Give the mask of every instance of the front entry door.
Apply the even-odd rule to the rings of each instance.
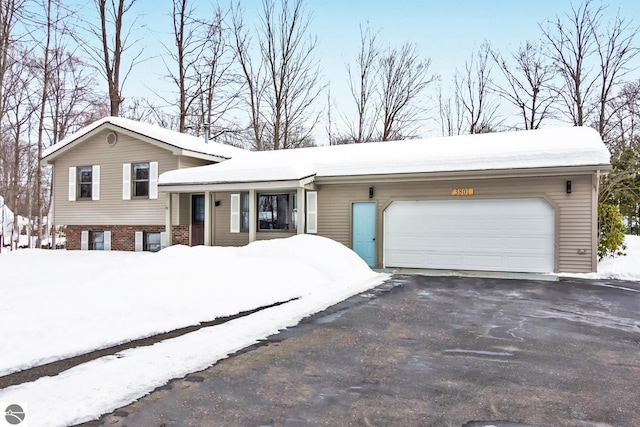
[[[376,244],[375,240],[376,220],[376,203],[370,202],[354,203],[352,215],[352,246],[354,251],[371,267],[375,266],[376,256]]]
[[[205,200],[204,195],[192,195],[192,205],[191,210],[192,214],[191,229],[191,246],[204,245],[204,233],[205,211],[205,206],[204,204]]]

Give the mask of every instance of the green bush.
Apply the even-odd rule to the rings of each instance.
[[[624,224],[623,219],[618,207],[614,205],[601,202],[598,206],[598,222],[599,234],[598,255],[599,261],[607,256],[623,256],[627,254],[623,251],[626,249],[624,242],[626,228]]]

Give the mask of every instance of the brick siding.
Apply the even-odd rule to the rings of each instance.
[[[190,241],[189,231],[190,227],[187,225],[172,225],[172,244],[177,245],[189,245]]]
[[[81,231],[111,231],[111,250],[118,251],[135,251],[135,231],[152,232],[165,232],[165,226],[163,225],[98,225],[94,226],[82,225],[66,225],[66,250],[81,250]],[[172,228],[172,244],[189,245],[189,226],[185,225],[174,225]]]

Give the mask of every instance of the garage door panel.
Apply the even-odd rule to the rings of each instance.
[[[501,266],[505,264],[504,260],[504,256],[500,255],[490,254],[482,255],[476,254],[478,255],[468,255],[465,257],[466,265],[469,266],[465,269],[478,270],[486,270],[488,266],[500,265]]]
[[[389,252],[387,255],[389,262],[397,263],[401,263],[410,268],[418,268],[425,263],[425,256],[423,253],[406,251],[400,252]]]
[[[535,236],[527,239],[516,238],[512,238],[506,239],[507,244],[505,249],[514,250],[521,250],[525,251],[533,256],[538,252],[545,254],[548,252],[548,247],[549,241],[548,236],[543,237]]]
[[[519,257],[514,254],[510,256],[505,258],[505,271],[522,271],[517,269],[524,263],[530,268],[530,271],[537,272],[546,272],[550,271],[546,269],[547,263],[546,257],[525,256]]]
[[[508,230],[512,230],[517,231],[524,234],[536,234],[542,231],[549,233],[553,233],[553,228],[549,227],[548,218],[532,217],[530,218],[513,218],[507,219],[505,225]]]
[[[470,237],[464,240],[464,248],[469,250],[478,251],[488,250],[495,249],[504,249],[504,240],[500,238],[493,237],[487,236],[479,236],[477,237]]]
[[[445,252],[439,253],[429,253],[426,258],[427,263],[435,265],[433,268],[443,269],[447,269],[456,268],[455,266],[460,264],[463,260],[463,257],[459,253]],[[416,266],[416,268],[424,268],[422,267]]]
[[[553,207],[542,199],[484,199],[406,202],[394,202],[385,210],[384,227],[385,266],[397,267],[540,272],[549,272],[554,270],[555,214]]]

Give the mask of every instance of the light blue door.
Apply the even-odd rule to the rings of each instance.
[[[376,256],[376,244],[375,240],[376,218],[376,204],[371,202],[364,203],[354,203],[352,217],[352,242],[353,250],[370,266],[375,266]]]

